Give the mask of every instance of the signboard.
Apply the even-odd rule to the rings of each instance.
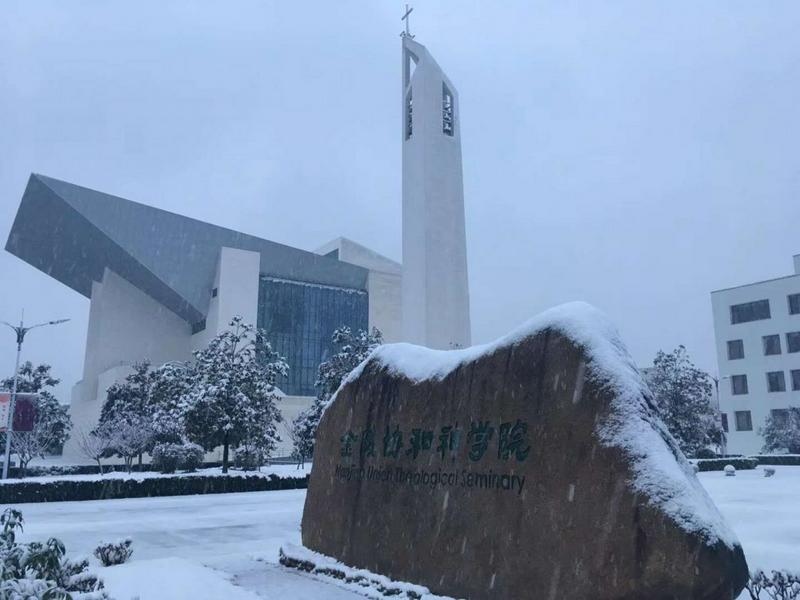
[[[36,413],[36,406],[37,394],[27,393],[17,393],[16,398],[13,431],[28,432],[33,430]],[[11,392],[4,391],[0,393],[0,432],[5,432],[7,428],[9,411],[11,399]]]

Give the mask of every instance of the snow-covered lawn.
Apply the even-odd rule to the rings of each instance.
[[[135,554],[127,565],[101,569],[93,557],[93,565],[117,600],[128,600],[137,594],[141,599],[254,600],[261,598],[285,598],[295,600],[356,600],[360,596],[277,565],[278,549],[285,540],[297,544],[305,490],[284,491],[20,505],[26,521],[23,542],[55,535],[65,542],[70,555],[89,555],[99,541],[132,537]],[[701,480],[741,539],[751,568],[800,570],[800,467],[777,467],[775,477],[764,479],[762,470],[739,471],[736,477],[726,477],[720,472],[700,473]]]

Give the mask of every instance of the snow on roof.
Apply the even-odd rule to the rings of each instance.
[[[596,435],[601,444],[622,450],[630,462],[633,474],[630,485],[687,531],[699,534],[710,544],[720,541],[732,548],[738,544],[738,540],[697,478],[692,468],[652,407],[651,394],[621,339],[616,328],[604,313],[584,302],[572,302],[552,308],[531,319],[512,332],[491,343],[458,350],[434,350],[406,343],[381,345],[343,380],[342,386],[358,377],[368,362],[373,361],[387,368],[390,372],[415,381],[442,379],[459,367],[549,329],[560,333],[582,348],[588,358],[587,373],[595,383],[610,390],[615,397],[609,417],[597,425]]]

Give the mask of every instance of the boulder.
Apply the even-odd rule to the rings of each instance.
[[[742,590],[749,575],[742,548],[655,412],[651,395],[613,326],[598,310],[579,302],[551,309],[494,344],[453,351],[436,351],[401,343],[381,346],[346,379],[326,409],[320,423],[302,525],[303,545],[349,565],[425,586],[437,594],[470,599],[631,599],[731,600]]]

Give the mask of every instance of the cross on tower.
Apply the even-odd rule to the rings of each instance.
[[[405,6],[406,10],[405,14],[401,17],[401,21],[405,21],[405,31],[401,33],[401,36],[405,36],[409,37],[413,39],[415,37],[410,34],[409,24],[411,12],[414,10],[412,6],[411,9],[407,3]]]

